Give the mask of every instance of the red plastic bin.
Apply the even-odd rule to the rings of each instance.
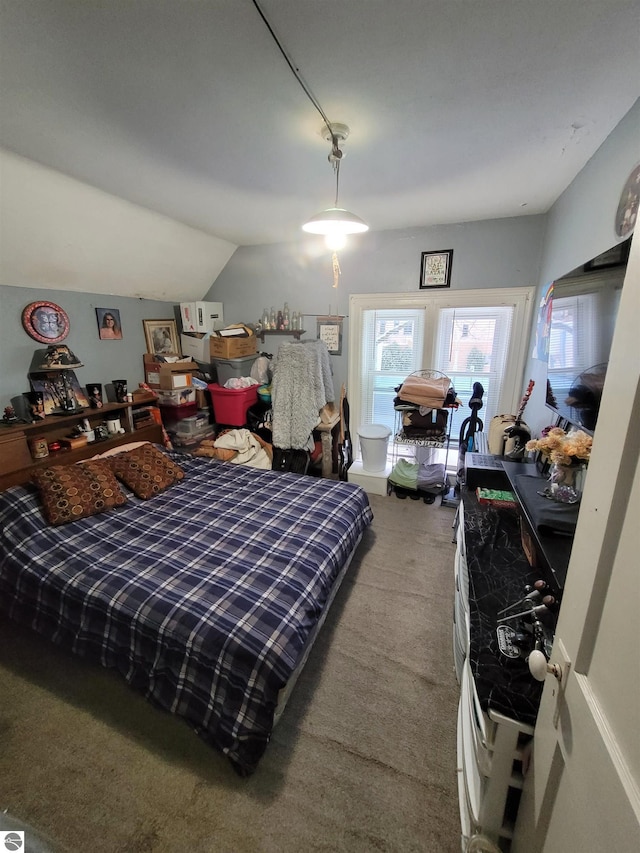
[[[247,421],[247,410],[256,403],[258,398],[257,391],[258,385],[254,385],[241,389],[227,389],[216,383],[211,383],[207,385],[211,395],[215,423],[233,426],[244,426]]]

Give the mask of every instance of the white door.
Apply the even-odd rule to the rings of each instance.
[[[640,561],[640,347],[638,343],[638,318],[640,314],[640,243],[636,237],[632,245],[597,427],[551,660],[561,665],[570,660],[569,671],[559,684],[551,674],[547,676],[535,732],[532,765],[527,775],[512,850],[516,853],[636,853],[640,848]]]

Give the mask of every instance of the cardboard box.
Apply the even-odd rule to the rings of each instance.
[[[178,390],[158,390],[158,402],[160,406],[178,407],[185,406],[191,406],[195,405],[195,389],[191,387]]]
[[[508,490],[501,490],[478,487],[476,490],[476,496],[480,504],[489,505],[500,508],[516,508],[517,504],[514,493]]]
[[[153,354],[145,353],[144,358],[145,382],[155,390],[174,390],[191,387],[191,374],[200,369],[194,361],[182,361],[175,363],[156,362]]]
[[[257,338],[253,335],[246,337],[224,337],[206,334],[198,336],[181,334],[181,346],[184,354],[199,362],[209,364],[213,358],[235,358],[249,356],[257,352]]]
[[[210,338],[210,358],[221,358],[225,359],[234,358],[239,358],[251,355],[257,353],[257,338],[253,335],[246,337],[220,337],[216,336]]]

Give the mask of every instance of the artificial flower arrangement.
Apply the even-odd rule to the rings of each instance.
[[[560,427],[552,427],[538,439],[530,440],[526,445],[526,451],[539,451],[547,457],[553,465],[566,466],[576,465],[587,463],[590,457],[593,438],[582,430],[571,430],[567,432]]]

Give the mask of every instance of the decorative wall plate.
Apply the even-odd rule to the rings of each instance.
[[[621,237],[626,237],[632,233],[635,227],[638,214],[640,199],[640,165],[636,165],[629,176],[622,191],[615,219],[615,230],[617,235]]]
[[[28,335],[35,340],[47,344],[55,344],[65,339],[69,332],[70,324],[68,316],[62,308],[54,303],[46,301],[38,301],[29,304],[24,309],[22,315],[22,324]]]

